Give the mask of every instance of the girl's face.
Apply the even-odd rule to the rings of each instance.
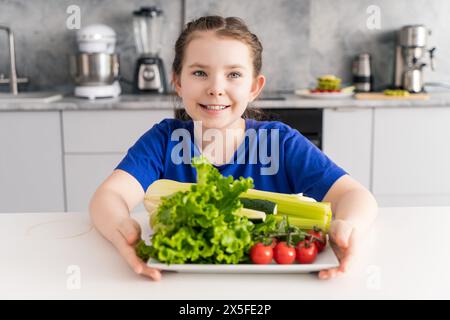
[[[255,79],[253,75],[253,69],[251,53],[249,47],[243,42],[230,38],[224,37],[220,38],[210,31],[208,32],[198,32],[185,49],[185,54],[180,78],[174,75],[173,80],[177,93],[182,99],[187,113],[193,120],[202,121],[203,128],[215,128],[219,129],[243,125],[239,121],[248,104],[256,98],[264,86],[265,80],[264,76],[260,75]]]

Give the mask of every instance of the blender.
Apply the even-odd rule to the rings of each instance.
[[[161,38],[163,19],[163,11],[155,6],[150,7],[143,7],[133,12],[133,26],[137,52],[139,56],[136,64],[134,80],[134,88],[137,93],[167,93],[164,65],[162,60],[159,56],[161,45]]]

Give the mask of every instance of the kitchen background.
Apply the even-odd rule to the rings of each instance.
[[[450,139],[450,89],[450,53],[449,28],[450,2],[445,0],[377,0],[367,1],[345,0],[234,0],[220,1],[188,0],[146,1],[92,0],[72,1],[60,0],[10,1],[0,0],[0,24],[8,25],[14,33],[18,76],[30,79],[26,92],[12,95],[6,80],[10,74],[8,44],[5,31],[0,30],[0,142],[0,212],[86,211],[91,196],[102,181],[109,175],[131,146],[144,132],[163,119],[174,117],[174,100],[172,95],[132,94],[132,86],[121,81],[123,94],[117,98],[86,99],[73,96],[74,85],[69,72],[69,56],[77,51],[76,30],[67,29],[68,7],[75,5],[80,8],[81,27],[101,23],[112,27],[117,34],[116,52],[120,54],[120,76],[132,81],[137,55],[132,23],[132,12],[143,6],[158,5],[165,13],[161,55],[169,79],[174,44],[183,25],[194,18],[209,14],[242,17],[263,43],[263,71],[267,79],[264,97],[255,104],[297,129],[373,193],[381,206],[450,206],[450,150],[447,146]],[[442,83],[441,87],[424,86],[429,94],[421,100],[415,100],[420,94],[407,97],[387,97],[380,93],[377,100],[361,100],[354,96],[331,100],[312,99],[310,95],[293,94],[295,89],[315,87],[317,77],[332,73],[347,83],[352,83],[352,59],[363,51],[371,54],[375,90],[380,91],[393,83],[397,33],[403,25],[422,24],[432,31],[425,50],[436,46],[435,62],[436,70],[431,72],[427,52],[424,61],[428,64],[424,69],[425,82]]]
[[[76,51],[75,30],[67,30],[65,21],[69,15],[65,10],[71,5],[78,5],[81,10],[81,27],[95,23],[103,23],[112,27],[117,33],[117,51],[120,55],[121,76],[132,80],[134,66],[137,56],[134,42],[132,24],[132,11],[144,5],[158,5],[165,13],[166,17],[161,56],[169,73],[173,57],[173,47],[183,23],[205,14],[216,14],[241,17],[260,38],[264,47],[263,71],[267,78],[266,91],[292,90],[312,86],[319,74],[334,74],[340,76],[345,83],[351,81],[351,60],[357,54],[364,51],[372,54],[375,84],[378,89],[392,83],[394,64],[395,32],[405,24],[423,24],[433,31],[428,46],[437,44],[436,61],[437,69],[435,73],[425,68],[426,81],[437,81],[450,83],[450,44],[448,40],[448,17],[450,13],[450,2],[445,0],[375,0],[366,1],[344,0],[245,0],[208,0],[131,1],[109,0],[80,1],[70,0],[37,0],[33,1],[19,0],[0,0],[0,23],[9,24],[15,34],[18,75],[30,78],[30,90],[72,89],[73,85],[70,77],[68,56]],[[6,39],[3,34],[0,38],[0,73],[8,73],[9,62]],[[380,29],[370,29],[366,26],[371,13],[366,11],[373,4],[380,8]],[[121,85],[125,92],[131,92],[131,86]]]

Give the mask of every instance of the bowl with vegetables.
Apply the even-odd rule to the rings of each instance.
[[[165,179],[157,180],[147,189],[143,203],[149,214],[149,223],[153,232],[147,241],[141,240],[136,247],[137,254],[152,267],[164,270],[183,272],[234,272],[273,273],[312,272],[338,266],[338,260],[327,244],[327,235],[332,217],[331,207],[329,203],[317,201],[299,194],[283,194],[253,189],[253,179],[241,177],[235,181],[232,176],[225,177],[202,156],[193,159],[192,164],[197,172],[197,183],[184,183]]]

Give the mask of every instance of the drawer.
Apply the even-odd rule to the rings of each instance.
[[[64,210],[63,177],[63,167],[61,143],[60,116],[59,111],[0,112],[0,213],[5,212],[59,212]]]
[[[166,118],[174,118],[174,110],[93,110],[91,111],[63,111],[63,124],[64,146],[66,153],[124,153],[135,143],[137,139],[147,131],[155,124]]]

